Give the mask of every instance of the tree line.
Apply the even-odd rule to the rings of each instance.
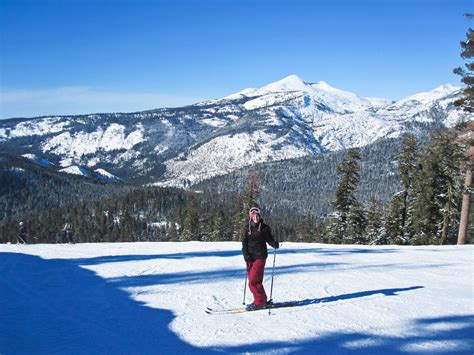
[[[278,240],[285,241],[360,244],[401,244],[406,245],[454,243],[459,223],[459,207],[463,188],[462,181],[465,147],[457,139],[457,133],[453,130],[440,130],[432,133],[428,144],[421,145],[412,134],[404,137],[400,150],[394,158],[398,166],[399,190],[386,203],[373,196],[359,197],[357,193],[362,173],[359,149],[348,149],[337,166],[336,172],[338,177],[331,203],[332,210],[322,221],[310,208],[303,210],[294,208],[280,209],[265,202],[265,190],[262,186],[259,172],[253,170],[249,172],[244,186],[237,192],[192,191],[172,188],[140,187],[121,195],[69,204],[54,208],[45,209],[27,216],[24,221],[28,228],[31,242],[53,243],[60,239],[62,226],[66,223],[72,223],[76,242],[188,241],[240,241],[248,215],[248,209],[253,206],[260,207],[266,220]],[[15,242],[18,231],[18,218],[5,220],[0,226],[0,242]]]
[[[463,191],[463,178],[465,170],[469,165],[464,153],[467,147],[458,140],[459,133],[454,130],[436,130],[431,134],[429,143],[422,146],[413,135],[406,135],[403,140],[402,149],[395,158],[398,163],[399,177],[402,189],[393,196],[385,207],[373,197],[367,206],[358,201],[355,194],[360,179],[359,156],[357,149],[349,149],[338,168],[339,180],[332,205],[334,210],[325,221],[321,241],[333,243],[382,244],[416,245],[427,244],[455,244],[459,226],[460,208]]]

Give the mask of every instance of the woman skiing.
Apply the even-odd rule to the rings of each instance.
[[[265,308],[267,305],[267,296],[263,284],[264,269],[266,261],[268,255],[266,243],[277,249],[279,248],[279,243],[273,239],[271,232],[270,227],[264,223],[261,214],[260,209],[256,207],[252,207],[249,211],[249,222],[245,225],[242,246],[242,250],[245,261],[247,264],[247,270],[249,283],[249,287],[254,297],[254,302],[247,306],[247,310],[253,310]]]

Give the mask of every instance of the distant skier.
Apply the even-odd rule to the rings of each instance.
[[[74,232],[71,223],[67,223],[64,225],[63,232],[63,242],[66,241],[69,243],[74,243],[73,236]]]
[[[17,241],[19,243],[26,244],[28,240],[27,240],[28,235],[25,223],[21,221],[19,223],[19,229]]]
[[[249,287],[254,297],[254,302],[247,306],[247,310],[261,309],[267,307],[267,296],[263,284],[264,269],[268,252],[266,242],[274,248],[278,250],[279,246],[278,241],[274,240],[271,233],[270,227],[263,222],[259,208],[253,207],[249,211],[249,222],[245,225],[242,246],[242,250],[245,261],[247,264],[247,270],[249,283]]]

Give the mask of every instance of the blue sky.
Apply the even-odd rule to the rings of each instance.
[[[219,98],[249,87],[259,87],[294,73],[310,83],[323,80],[332,86],[364,96],[398,99],[414,93],[431,90],[445,82],[460,86],[460,80],[452,72],[453,67],[462,65],[459,41],[463,40],[470,24],[462,15],[467,12],[474,12],[474,0],[256,0],[94,0],[0,0],[1,93],[0,118],[100,112],[125,112],[185,105],[204,99]]]

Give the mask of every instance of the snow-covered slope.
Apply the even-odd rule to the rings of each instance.
[[[91,177],[100,180],[105,181],[116,182],[122,180],[122,179],[112,174],[105,170],[100,168],[93,171],[89,169],[79,166],[73,165],[59,170],[59,172],[87,177]]]
[[[205,143],[192,146],[179,156],[165,162],[167,169],[165,177],[171,185],[187,180],[192,183],[208,177],[227,173],[239,167],[259,162],[286,159],[324,152],[368,145],[382,138],[396,138],[408,131],[418,134],[431,125],[439,124],[450,127],[462,121],[469,119],[468,115],[453,106],[453,102],[460,93],[460,88],[449,85],[441,86],[430,92],[411,96],[398,102],[393,102],[378,98],[362,98],[355,94],[334,88],[323,82],[311,83],[305,82],[295,75],[293,75],[261,88],[247,89],[222,99],[203,102],[198,106],[215,105],[227,108],[231,102],[239,105],[246,120],[238,126],[238,133],[222,134]],[[221,121],[221,128],[227,122]]]
[[[90,173],[85,169],[81,167],[77,166],[71,166],[58,170],[61,172],[69,174],[84,176],[90,176]]]
[[[99,169],[94,170],[96,174],[106,180],[113,180],[117,181],[121,180],[120,178],[114,175],[103,169],[99,168]]]
[[[0,353],[5,354],[106,354],[198,353],[209,354],[235,353],[288,354],[472,354],[474,350],[473,246],[374,247],[284,243],[277,254],[274,278],[273,298],[276,302],[295,301],[295,307],[249,313],[224,315],[208,315],[203,311],[207,307],[219,308],[240,307],[242,303],[245,271],[240,244],[231,242],[217,243],[190,242],[186,243],[147,243],[60,245],[0,245]],[[269,257],[264,285],[270,294],[271,262]],[[252,302],[251,295],[247,290],[245,302]]]
[[[64,167],[75,165],[107,170],[116,175],[127,178],[140,176],[163,185],[180,185],[192,183],[212,176],[224,174],[252,163],[294,158],[353,147],[362,147],[382,138],[396,138],[408,131],[418,134],[423,133],[436,126],[451,126],[471,118],[453,105],[461,89],[450,85],[443,85],[429,92],[412,95],[397,102],[376,98],[365,98],[333,87],[322,81],[314,83],[305,82],[295,74],[260,88],[250,88],[220,99],[206,101],[177,109],[165,109],[127,114],[101,114],[67,117],[43,117],[27,120],[14,120],[0,121],[0,148],[19,154],[34,154],[39,158],[45,156],[54,164]]]
[[[34,154],[24,154],[23,157],[28,159],[33,162],[41,166],[46,167],[50,166],[54,166],[55,165],[46,159],[43,159],[39,158]]]

